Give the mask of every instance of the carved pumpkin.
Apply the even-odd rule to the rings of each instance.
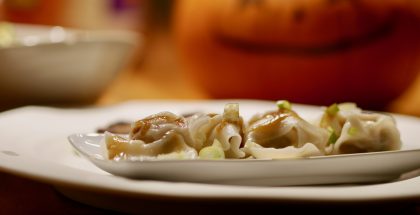
[[[296,102],[327,105],[333,102],[352,101],[369,108],[383,108],[387,103],[401,94],[415,78],[420,66],[420,18],[419,1],[405,0],[238,0],[178,0],[176,7],[174,21],[175,39],[184,68],[197,84],[201,86],[215,98],[233,98],[286,99]]]

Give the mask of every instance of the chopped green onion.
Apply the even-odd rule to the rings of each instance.
[[[357,135],[356,134],[358,131],[359,130],[355,127],[350,127],[347,132],[349,132],[347,133],[351,136]]]
[[[279,109],[282,110],[291,110],[291,105],[289,101],[285,100],[278,100],[276,104]]]
[[[337,114],[340,110],[339,106],[335,103],[331,105],[326,109],[326,113],[331,116],[333,116]]]
[[[214,144],[212,146],[208,146],[201,149],[199,153],[199,158],[202,159],[223,159],[225,158],[225,154],[223,150],[219,141],[215,140]]]
[[[328,145],[333,144],[335,144],[339,137],[336,133],[334,129],[332,127],[328,127],[327,130],[329,131],[330,135],[328,141]]]

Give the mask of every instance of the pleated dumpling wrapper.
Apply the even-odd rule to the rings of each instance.
[[[301,118],[297,113],[292,110],[291,105],[288,101],[277,101],[277,110],[256,115],[251,118],[248,124],[246,132],[246,143],[244,149],[245,152],[251,156],[260,159],[275,159],[299,157],[306,157],[320,155],[324,155],[328,140],[328,134],[327,130],[314,125]]]
[[[402,142],[401,144],[400,134],[397,128],[396,123],[393,117],[387,114],[371,112],[364,112],[353,103],[343,103],[341,104],[334,104],[326,108],[320,122],[320,127],[326,128],[329,132],[329,141],[331,154],[344,154],[382,151],[397,150],[401,148]]]
[[[240,148],[244,145],[243,143],[244,123],[242,118],[239,113],[239,104],[235,103],[226,104],[222,115],[214,114],[197,114],[192,116],[188,119],[190,128],[190,132],[194,143],[194,147],[200,152],[201,158],[208,159],[212,157],[208,157],[210,150],[214,150],[216,156],[219,146],[223,150],[224,158],[242,158],[246,155]],[[206,150],[202,152],[201,150]]]
[[[239,148],[243,146],[243,119],[239,115],[239,104],[225,104],[224,114],[208,114],[198,113],[186,118],[169,112],[163,112],[149,116],[133,123],[130,133],[128,138],[109,133],[105,133],[105,142],[108,158],[115,160],[139,160],[162,159],[195,159],[199,158],[208,159],[241,158],[246,154]]]
[[[162,159],[194,159],[198,156],[197,152],[192,146],[192,141],[189,134],[187,123],[184,117],[168,112],[161,112],[137,121],[132,124],[132,128],[128,139],[122,137],[114,134],[108,133],[105,134],[105,141],[109,159],[118,160],[139,160]]]

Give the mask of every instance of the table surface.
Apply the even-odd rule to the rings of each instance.
[[[173,46],[166,34],[157,34],[149,41],[148,49],[137,55],[135,59],[142,59],[131,61],[129,68],[124,69],[120,74],[96,102],[98,106],[107,105],[134,99],[204,99],[209,97],[192,84],[181,72],[182,68],[177,63],[173,50]],[[10,174],[0,172],[0,214],[25,214],[34,212],[52,214],[58,214],[64,212],[68,214],[104,214],[110,212],[75,202],[61,195],[48,185]],[[389,111],[420,116],[420,75],[415,83],[407,92],[388,107]],[[363,205],[358,212],[372,213],[372,209],[385,208],[385,205],[390,206],[383,212],[391,212],[407,214],[420,214],[420,200],[416,202],[408,202],[395,204]],[[286,209],[292,211],[301,211],[318,210],[324,213],[332,208],[327,206],[313,206],[308,208],[288,205]],[[249,211],[255,211],[261,207],[267,207],[278,210],[280,206],[284,209],[284,205],[268,205],[254,204]],[[223,204],[224,212],[234,213],[238,203]],[[157,213],[172,212],[171,208],[158,207],[147,212]],[[206,208],[214,207],[214,205],[196,205],[196,207]],[[165,201],[158,203],[150,203],[150,205],[169,204]]]

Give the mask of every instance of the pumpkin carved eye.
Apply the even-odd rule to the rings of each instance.
[[[305,8],[300,7],[296,8],[293,12],[293,20],[297,23],[301,23],[304,19],[306,15],[306,13],[304,9]]]

